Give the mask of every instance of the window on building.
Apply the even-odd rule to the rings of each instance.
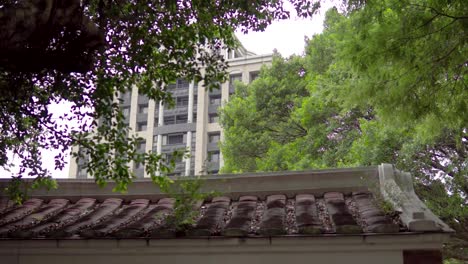
[[[233,93],[235,89],[235,83],[237,82],[241,82],[242,80],[242,74],[234,74],[230,75],[229,85],[229,89],[230,93]]]
[[[166,87],[166,89],[171,90],[176,88],[176,83],[170,83],[172,84],[168,84]]]
[[[159,120],[160,119],[156,118],[154,120],[154,125],[156,128],[159,124],[159,122],[158,124]]]
[[[189,100],[188,96],[183,96],[185,97],[177,97],[176,102],[176,107],[184,107],[188,106]]]
[[[158,135],[154,135],[156,136],[153,136],[153,147],[157,147],[158,137]]]
[[[130,112],[130,107],[122,107],[122,113],[125,119],[129,118]]]
[[[187,80],[183,79],[178,79],[177,82],[177,89],[188,89],[189,87],[189,82]]]
[[[175,124],[175,116],[165,116],[164,119],[164,125],[170,125]]]
[[[144,140],[142,140],[138,142],[137,145],[137,152],[140,153],[144,153],[146,150],[146,141]]]
[[[163,157],[165,158],[166,162],[170,162],[174,157],[172,153],[163,153]],[[177,163],[182,162],[182,156],[178,155],[175,159],[174,161]]]
[[[219,117],[217,113],[212,113],[214,114],[209,114],[209,123],[218,123],[219,121]]]
[[[220,152],[218,151],[209,151],[208,154],[208,161],[211,162],[219,162],[220,158]]]
[[[176,134],[168,134],[167,137],[167,145],[182,144],[184,143],[184,134],[180,133]]]
[[[220,105],[221,103],[221,95],[210,95],[210,105]]]
[[[78,173],[77,177],[80,178],[86,178],[87,176],[87,171],[85,167],[79,167],[78,172]]]
[[[134,168],[135,170],[142,169],[143,168],[143,164],[139,162],[135,162],[134,164]]]
[[[187,115],[180,115],[176,116],[176,123],[178,124],[187,123],[188,121],[188,119]]]
[[[137,123],[137,131],[146,131],[147,129],[147,122],[141,122]]]
[[[148,104],[141,104],[143,105],[139,105],[138,108],[138,113],[141,114],[148,114]]]
[[[197,114],[195,113],[193,113],[193,121],[191,122],[196,123],[197,119]]]
[[[198,99],[197,95],[194,95],[194,97],[193,102],[194,100],[193,104],[196,109],[196,107]]]
[[[209,143],[218,143],[220,140],[220,134],[219,132],[215,132],[213,133],[209,133],[208,135],[208,139]]]
[[[253,72],[250,72],[249,77],[250,77],[249,79],[249,83],[253,82],[253,81],[259,77],[259,72],[257,71]]]
[[[131,92],[129,91],[123,93],[121,93],[120,98],[120,99],[125,100],[130,100],[131,96]]]

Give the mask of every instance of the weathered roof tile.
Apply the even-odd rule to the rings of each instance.
[[[285,231],[284,225],[286,213],[285,209],[286,199],[285,195],[272,195],[267,197],[266,208],[261,225],[260,230],[260,234],[267,236],[282,235],[286,234],[286,229]]]
[[[398,232],[402,227],[382,211],[371,193],[356,193],[350,196],[340,192],[329,192],[319,197],[307,193],[297,194],[295,198],[288,200],[286,196],[281,194],[269,195],[264,201],[253,195],[242,196],[237,200],[231,201],[230,197],[216,197],[206,203],[197,203],[194,210],[200,212],[200,216],[195,219],[196,223],[192,227],[188,226],[185,235],[194,236],[274,236],[289,234],[296,235],[318,235],[322,233],[333,233],[342,234],[367,232],[376,233],[387,233]],[[56,238],[73,236],[77,238],[113,237],[124,238],[149,237],[157,238],[172,237],[179,235],[167,218],[173,214],[175,200],[171,198],[163,198],[154,203],[144,199],[136,199],[124,204],[121,198],[109,198],[98,204],[94,198],[83,198],[69,206],[66,199],[49,200],[45,205],[41,199],[32,199],[0,216],[0,235],[4,237],[21,238],[52,237]]]
[[[18,210],[14,210],[11,215],[15,217],[10,219],[18,219],[19,215],[30,213],[21,218],[21,219],[14,222],[7,226],[0,228],[0,235],[4,237],[5,235],[20,237],[24,236],[22,230],[28,228],[30,228],[42,222],[46,221],[53,216],[59,213],[64,207],[68,205],[69,201],[65,199],[52,199],[48,204],[42,207],[38,207],[39,204],[42,204],[42,201],[34,201],[30,200],[29,203],[25,203],[24,205],[31,210],[23,210],[26,208],[22,207],[18,208]]]
[[[19,237],[23,238],[32,237],[36,237],[45,234],[62,227],[77,220],[79,217],[94,206],[97,200],[90,198],[82,198],[74,204],[63,210],[58,214],[52,218],[48,221],[42,223],[30,229],[22,230],[19,232],[15,232],[14,237]]]
[[[113,217],[109,218],[98,225],[80,232],[83,237],[102,237],[107,235],[136,220],[136,218],[140,212],[148,206],[150,200],[144,199],[138,199],[131,201],[131,203],[123,208],[120,212]]]
[[[226,226],[224,230],[223,235],[228,236],[244,236],[248,235],[250,229],[250,225],[255,213],[255,211],[257,204],[257,197],[251,196],[244,196],[239,198],[239,202],[235,208],[232,217]]]
[[[163,198],[155,205],[151,205],[145,210],[144,215],[141,219],[137,221],[132,224],[125,227],[115,233],[114,236],[122,238],[131,237],[138,237],[143,236],[154,230],[156,227],[161,225],[163,219],[172,212],[175,201],[174,199],[167,198]]]
[[[214,197],[212,201],[204,215],[198,222],[195,228],[189,232],[189,236],[209,236],[217,232],[220,227],[221,227],[224,215],[226,214],[229,207],[230,202],[230,198],[226,197]]]
[[[39,209],[42,204],[43,204],[43,200],[39,199],[30,199],[26,201],[21,205],[21,206],[10,211],[1,216],[0,221],[0,226],[9,223],[16,221],[26,216]]]
[[[296,215],[296,222],[300,233],[309,234],[318,234],[322,232],[322,225],[319,219],[317,209],[315,202],[315,197],[312,195],[306,194],[296,195],[295,213]]]
[[[49,236],[56,237],[66,237],[71,236],[84,229],[89,228],[95,226],[108,217],[110,217],[112,213],[118,209],[122,203],[122,199],[118,198],[108,198],[94,210],[90,213],[79,219],[74,223],[65,227],[65,228],[57,231]]]
[[[324,193],[324,198],[326,203],[327,209],[330,216],[335,227],[337,233],[358,233],[362,232],[362,228],[358,226],[356,222],[348,210],[344,199],[344,195],[342,193],[334,192]]]
[[[358,194],[353,194],[353,198],[356,202],[359,212],[362,217],[363,221],[366,223],[368,232],[381,233],[394,233],[398,232],[400,228],[398,224],[393,223],[389,216],[384,214],[384,213],[377,205],[377,201],[374,199],[372,199],[372,193],[356,193]]]

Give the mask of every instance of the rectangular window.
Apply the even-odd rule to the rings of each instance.
[[[130,107],[123,107],[122,109],[122,113],[125,119],[127,119],[129,117],[130,113]]]
[[[147,122],[141,122],[137,123],[137,131],[146,131],[147,129]]]
[[[217,123],[219,122],[219,118],[217,113],[213,113],[215,114],[209,114],[209,123]]]
[[[184,142],[184,134],[171,134],[167,135],[167,144],[170,145],[179,144],[183,144]]]
[[[221,95],[210,95],[210,105],[220,105],[221,103]]]
[[[175,116],[165,116],[164,119],[164,125],[170,125],[175,124]]]
[[[131,96],[131,91],[127,91],[125,92],[120,94],[120,98],[125,101],[126,100],[130,100]]]
[[[80,178],[86,178],[87,176],[87,171],[85,167],[79,167],[78,172],[78,173],[77,177]]]
[[[220,152],[218,151],[209,151],[208,154],[208,161],[211,162],[219,162],[220,158]]]
[[[138,108],[138,113],[141,114],[148,114],[148,104],[141,104],[143,105],[139,105]]]
[[[138,153],[142,153],[146,152],[146,141],[144,140],[142,140],[138,142],[137,145],[137,151]]]
[[[234,91],[235,87],[235,83],[237,82],[241,82],[242,80],[242,74],[232,74],[234,75],[230,75],[229,86],[229,90],[232,91],[230,90]]]
[[[169,161],[175,157],[171,154],[173,153],[163,153],[163,156],[167,162],[171,162]],[[174,161],[177,163],[182,162],[182,158],[180,155],[176,157]]]
[[[177,97],[176,102],[176,106],[179,107],[184,107],[188,106],[189,100],[188,96],[183,96],[185,97]]]
[[[176,117],[176,123],[178,124],[187,123],[188,119],[187,115],[179,115],[177,116]]]
[[[142,169],[143,168],[143,164],[139,162],[135,162],[134,164],[134,168],[135,170]]]
[[[249,79],[249,83],[253,82],[253,81],[259,77],[259,72],[257,71],[253,72],[250,72],[249,77],[250,77]]]
[[[167,90],[172,90],[176,88],[176,84],[174,83],[170,83],[172,84],[168,84],[166,87]]]
[[[220,140],[220,133],[218,132],[214,132],[216,133],[209,133],[208,135],[208,139],[209,143],[218,143]]]
[[[183,79],[178,79],[177,82],[177,89],[188,89],[189,87],[189,82],[187,80]]]

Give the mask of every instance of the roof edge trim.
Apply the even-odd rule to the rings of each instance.
[[[419,199],[414,190],[412,176],[410,173],[395,169],[394,165],[382,163],[384,164],[379,165],[379,170],[380,192],[386,201],[390,202],[396,210],[400,211],[401,213],[400,217],[403,223],[408,227],[410,231],[418,232],[427,231],[434,231],[455,232],[451,228],[440,219]]]

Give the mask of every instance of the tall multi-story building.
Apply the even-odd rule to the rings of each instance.
[[[223,132],[218,120],[218,108],[224,103],[228,101],[235,89],[234,82],[239,81],[250,84],[257,76],[263,64],[271,64],[273,54],[257,55],[248,51],[242,46],[235,50],[222,50],[224,56],[228,63],[229,80],[221,85],[220,89],[209,91],[199,83],[193,81],[180,79],[173,84],[169,84],[167,88],[172,94],[176,107],[169,108],[161,103],[150,100],[145,96],[138,93],[138,88],[134,87],[132,91],[121,95],[122,102],[121,107],[126,120],[131,128],[131,132],[143,139],[138,146],[140,151],[151,151],[168,156],[176,149],[188,149],[191,154],[189,158],[177,161],[173,175],[180,175],[216,174],[223,165],[223,160],[218,143],[223,139]],[[86,178],[87,174],[82,162],[71,159],[69,178]],[[148,177],[142,165],[136,164],[131,164],[137,177]]]

